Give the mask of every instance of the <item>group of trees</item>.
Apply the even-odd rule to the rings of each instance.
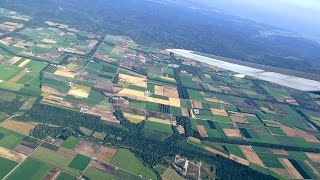
[[[255,23],[255,22],[213,11],[205,11],[188,8],[182,6],[163,3],[158,3],[145,0],[114,0],[108,1],[102,0],[98,0],[93,3],[89,0],[84,0],[80,2],[76,0],[61,1],[57,2],[50,0],[45,0],[40,4],[35,0],[11,0],[10,2],[4,1],[0,2],[1,6],[13,9],[20,12],[34,17],[28,24],[36,26],[43,25],[43,22],[49,20],[67,24],[73,27],[103,35],[107,33],[118,35],[125,35],[130,37],[137,42],[146,46],[154,46],[162,48],[182,48],[246,61],[308,72],[320,73],[319,56],[320,58],[320,46],[317,42],[301,37],[278,35],[272,35],[272,32],[280,31],[277,28]],[[59,6],[63,7],[63,11],[59,10]],[[268,33],[262,36],[263,31]]]
[[[79,134],[79,127],[81,126],[89,129],[114,135],[118,137],[122,137],[124,138],[120,141],[115,138],[108,137],[103,140],[98,140],[102,143],[110,143],[122,147],[129,147],[141,159],[150,166],[154,166],[165,162],[164,157],[171,156],[179,154],[188,158],[203,161],[217,166],[218,176],[219,178],[228,177],[235,179],[239,177],[239,175],[247,179],[266,178],[271,178],[268,176],[252,170],[247,167],[226,159],[219,156],[216,156],[204,150],[195,148],[193,146],[186,143],[185,137],[180,136],[176,131],[172,136],[162,140],[158,140],[155,138],[151,138],[146,134],[141,133],[144,124],[133,124],[124,118],[122,112],[117,110],[115,115],[120,121],[123,126],[108,124],[102,121],[98,117],[73,111],[67,109],[41,104],[36,104],[20,119],[36,122],[43,124],[44,125],[37,125],[31,134],[34,136],[43,139],[47,136],[51,136],[61,138],[65,138],[70,135],[75,135]],[[189,122],[181,119],[181,122],[187,123]],[[91,138],[96,141],[98,139],[93,138]],[[231,175],[230,171],[234,171]]]

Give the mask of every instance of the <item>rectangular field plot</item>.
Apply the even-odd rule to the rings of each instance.
[[[22,179],[27,180],[40,180],[44,178],[50,171],[53,167],[42,162],[38,160],[32,158],[28,158],[12,173],[8,176],[8,180],[18,180]]]
[[[138,180],[142,180],[143,178],[136,175],[132,174],[120,169],[116,169],[115,167],[109,165],[98,163],[100,162],[94,162],[92,165],[92,167],[90,167],[85,171],[84,176],[85,178],[92,179],[123,179]]]
[[[270,149],[258,147],[253,147],[254,150],[260,158],[266,167],[273,168],[284,168],[281,163]]]
[[[22,90],[20,89],[24,86],[21,84],[16,83],[14,82],[8,81],[4,81],[0,83],[0,88],[3,89],[4,89],[12,91],[17,91]]]
[[[62,147],[73,150],[79,142],[80,141],[79,138],[73,137],[75,136],[71,136],[67,138],[62,145]]]
[[[76,155],[74,159],[73,159],[69,165],[69,167],[82,171],[85,170],[85,169],[90,162],[91,160],[91,158],[81,155],[77,154],[79,155]]]
[[[144,177],[153,179],[157,179],[157,178],[153,171],[145,166],[143,164],[130,150],[124,149],[119,149],[116,154],[113,158],[111,162],[111,164],[118,167],[133,173]]]
[[[53,151],[49,149],[42,147],[38,147],[32,154],[31,156],[36,159],[38,159],[42,161],[57,167],[61,169],[76,175],[80,175],[80,172],[82,171],[69,167],[69,165],[74,158],[75,156],[74,154],[70,154],[64,153],[60,151]]]
[[[15,66],[7,65],[0,65],[0,79],[3,80],[8,80],[10,79],[19,73],[22,69]]]
[[[18,164],[18,163],[2,157],[0,157],[0,168],[1,166],[0,175],[0,179],[4,178],[7,174],[13,170]]]
[[[207,135],[209,137],[216,137],[220,138],[222,137],[226,137],[225,134],[218,124],[216,122],[208,120],[198,120],[196,121],[198,129],[200,135]]]
[[[33,124],[24,122],[17,121],[11,120],[7,120],[5,121],[0,123],[0,126],[6,128],[20,133],[25,135],[29,135],[29,134],[31,131],[35,126]]]
[[[166,137],[172,134],[173,133],[171,124],[165,124],[157,122],[149,121],[148,120],[145,124],[144,129],[144,133],[148,135],[158,135],[158,137]]]
[[[65,172],[60,172],[62,173],[59,173],[58,178],[57,176],[56,180],[77,180],[78,178],[69,174]]]
[[[225,144],[225,146],[227,150],[230,154],[233,154],[239,157],[246,159],[245,155],[243,153],[239,147],[238,145],[229,144]]]
[[[4,128],[0,127],[0,146],[10,149],[11,149],[15,148],[18,144],[22,142],[25,136],[22,135],[13,131],[8,130]]]
[[[101,162],[108,163],[110,162],[116,153],[117,151],[117,149],[109,147],[101,147],[98,152],[95,158],[97,160]]]
[[[69,92],[70,87],[68,86],[66,82],[54,80],[52,79],[43,78],[42,82],[42,86],[45,86],[59,90],[66,93],[68,90]]]

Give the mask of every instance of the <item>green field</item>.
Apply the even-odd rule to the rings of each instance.
[[[75,175],[80,175],[81,171],[78,170],[70,167],[68,165],[70,164],[74,157],[71,156],[66,154],[61,153],[47,149],[42,147],[38,147],[32,154],[31,156],[34,158],[38,159],[49,164],[50,164]]]
[[[32,73],[38,73],[44,69],[47,65],[47,63],[45,63],[37,61],[31,60],[28,64],[23,67],[26,68],[30,68]]]
[[[73,150],[78,143],[79,142],[79,138],[73,137],[75,136],[71,136],[67,138],[62,145],[62,147]]]
[[[82,171],[85,170],[86,166],[87,167],[91,160],[91,158],[78,154],[79,155],[76,155],[74,159],[73,159],[69,165],[69,167]]]
[[[246,159],[245,155],[243,153],[239,147],[238,145],[229,144],[225,144],[225,145],[227,149],[230,154],[233,154],[239,157]]]
[[[77,180],[77,177],[71,175],[65,172],[61,172],[56,179],[57,180]]]
[[[114,179],[114,176],[110,174],[106,173],[92,167],[91,167],[87,169],[84,174],[84,177],[90,180],[101,179],[106,180],[110,180]]]
[[[145,127],[143,128],[153,131],[158,131],[158,132],[171,134],[172,133],[172,129],[171,125],[159,123],[157,122],[148,121],[145,123]]]
[[[0,157],[0,168],[1,166],[0,173],[0,179],[4,178],[6,175],[18,165],[18,163],[2,157]]]
[[[198,120],[196,121],[197,125],[201,125],[204,126],[205,129],[209,137],[215,137],[217,138],[226,137],[223,131],[219,125],[219,124],[214,121],[204,120]],[[210,125],[211,123],[211,127]]]
[[[59,90],[66,92],[71,88],[66,84],[68,83],[60,81],[49,79],[44,79],[43,77],[42,84],[42,85],[51,87],[56,89]]]
[[[99,31],[99,27],[108,25],[103,18],[98,20],[95,25],[85,31],[80,27],[92,21],[85,21],[77,27],[76,22],[68,25],[56,23],[58,19],[46,17],[47,13],[34,12],[41,15],[28,22],[24,17],[12,10],[0,8],[0,73],[0,123],[14,114],[13,120],[27,122],[36,125],[31,134],[34,138],[0,127],[0,147],[29,155],[25,161],[20,163],[8,159],[4,156],[0,156],[0,180],[9,175],[9,180],[48,179],[47,175],[52,170],[60,169],[57,180],[94,179],[126,180],[130,179],[199,179],[188,174],[196,174],[199,170],[190,164],[186,177],[182,175],[171,165],[178,155],[195,163],[201,162],[201,179],[261,179],[270,179],[262,174],[257,174],[254,170],[280,178],[270,171],[276,169],[285,176],[284,166],[278,158],[286,158],[305,177],[312,179],[320,179],[315,171],[320,172],[319,163],[307,152],[320,153],[320,134],[318,125],[320,125],[320,95],[288,88],[247,76],[243,78],[236,77],[234,72],[191,60],[165,50],[136,44],[130,37],[109,35]],[[264,166],[256,165],[241,146],[250,146],[261,160]],[[22,28],[10,32],[1,28],[5,22],[24,24]],[[249,167],[241,165],[233,155],[248,160]],[[131,94],[124,92],[124,88],[141,92]],[[176,97],[177,91],[181,107],[171,99]],[[185,130],[185,134],[177,132],[181,126]],[[57,140],[49,144],[49,136]],[[133,77],[119,77],[119,74],[126,74]],[[67,71],[58,75],[57,71],[63,69]],[[17,10],[22,11],[24,5],[20,4]],[[148,83],[135,82],[142,78]],[[144,118],[135,117],[127,114],[144,116]],[[150,97],[145,93],[146,89],[151,92]],[[21,57],[15,63],[13,57]],[[220,53],[224,53],[223,48],[217,49]],[[47,141],[36,140],[36,137]],[[117,29],[116,25],[109,29]],[[66,6],[71,3],[59,4]],[[31,11],[33,6],[28,6]],[[154,45],[158,43],[148,43]]]
[[[112,159],[111,164],[118,167],[126,170],[130,172],[134,173],[138,175],[142,175],[144,177],[153,179],[157,179],[157,178],[153,171],[144,165],[130,150],[124,149],[118,149],[117,153],[116,154]]]
[[[0,80],[8,80],[10,79],[21,71],[22,69],[15,66],[7,65],[1,65],[0,68]]]
[[[274,168],[283,168],[282,164],[280,162],[277,158],[276,155],[273,154],[270,149],[257,147],[254,147],[254,151],[255,151],[262,161],[267,167]]]
[[[0,142],[0,146],[10,149],[11,149],[15,148],[18,144],[22,142],[25,136],[20,134],[13,131],[8,130],[4,128],[0,127],[0,135],[3,134],[3,137],[0,136]]]
[[[11,174],[9,175],[8,180],[42,180],[50,171],[53,167],[44,163],[43,163],[40,161],[32,158],[28,158]]]
[[[124,180],[128,179],[133,180],[141,180],[142,178],[140,177],[118,169],[115,174],[110,174],[97,169],[92,167],[91,167],[87,169],[84,174],[84,177],[90,180],[101,180],[99,179],[108,180]]]

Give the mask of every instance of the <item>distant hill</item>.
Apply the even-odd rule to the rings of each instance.
[[[320,74],[320,45],[318,41],[291,33],[271,26],[261,24],[248,20],[229,15],[216,11],[201,10],[197,8],[186,8],[186,4],[180,7],[178,3],[160,3],[148,0],[64,0],[41,0],[46,3],[41,3],[37,0],[11,0],[8,5],[6,1],[1,1],[0,5],[5,7],[12,8],[37,18],[29,23],[36,24],[48,20],[68,23],[80,28],[102,34],[109,33],[113,34],[126,35],[131,37],[140,44],[165,48],[181,48],[251,62],[310,73]]]

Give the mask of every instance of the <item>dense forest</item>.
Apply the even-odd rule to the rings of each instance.
[[[43,21],[54,21],[69,24],[80,29],[98,33],[102,35],[107,33],[111,34],[124,35],[131,37],[140,44],[163,48],[183,48],[210,54],[273,66],[289,69],[320,74],[320,45],[318,42],[297,36],[274,35],[279,29],[229,15],[219,12],[188,8],[167,3],[159,3],[143,0],[95,0],[94,2],[90,0],[70,0],[66,1],[60,0],[42,0],[40,4],[38,0],[10,0],[10,1],[0,1],[0,6],[14,9],[37,18],[29,22],[30,25],[43,25]]]

